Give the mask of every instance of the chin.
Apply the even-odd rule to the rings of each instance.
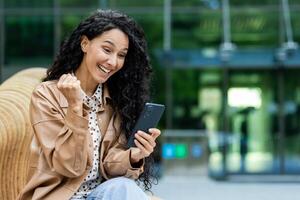
[[[105,78],[101,77],[101,78],[96,79],[99,84],[101,84],[105,83],[108,79],[109,78]]]

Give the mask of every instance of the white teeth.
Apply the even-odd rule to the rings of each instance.
[[[112,71],[107,69],[101,65],[98,65],[98,68],[102,71],[106,73],[110,73],[108,72]]]

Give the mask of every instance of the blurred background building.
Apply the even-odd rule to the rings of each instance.
[[[155,73],[153,84],[153,101],[167,104],[167,109],[159,127],[164,131],[161,137],[156,160],[163,174],[176,167],[187,170],[192,169],[197,173],[208,173],[212,178],[222,179],[232,175],[273,174],[281,175],[292,174],[300,174],[300,52],[298,46],[300,39],[300,0],[160,0],[143,1],[139,0],[0,0],[0,76],[1,82],[19,70],[30,67],[47,67],[51,64],[60,44],[82,19],[98,8],[107,8],[120,10],[135,18],[144,28]]]

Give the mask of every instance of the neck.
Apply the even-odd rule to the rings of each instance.
[[[82,90],[84,91],[86,95],[91,96],[93,95],[98,85],[99,84],[95,81],[93,79],[88,72],[86,68],[81,65],[76,71],[75,74],[78,80],[80,80]]]

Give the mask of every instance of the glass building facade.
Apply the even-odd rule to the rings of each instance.
[[[144,28],[155,73],[153,85],[153,100],[159,102],[165,102],[167,106],[165,117],[160,125],[162,129],[175,130],[182,129],[181,142],[186,129],[206,131],[209,149],[208,164],[210,175],[214,177],[222,177],[233,174],[300,174],[300,121],[300,53],[297,44],[300,40],[300,2],[296,0],[283,1],[265,0],[231,0],[227,8],[223,0],[154,0],[150,1],[130,0],[12,0],[0,0],[0,71],[1,82],[19,70],[29,67],[47,67],[51,64],[60,44],[82,19],[98,8],[108,8],[120,10],[135,18]],[[223,50],[224,42],[234,43],[234,48]],[[285,9],[284,2],[288,3],[288,13]],[[181,152],[187,152],[184,148]]]

